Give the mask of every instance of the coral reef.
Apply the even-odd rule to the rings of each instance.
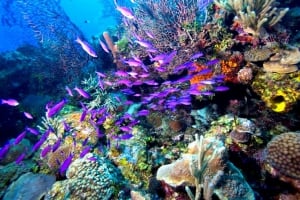
[[[300,159],[300,132],[287,132],[279,135],[275,137],[269,142],[267,146],[266,151],[265,161],[268,165],[267,169],[269,170],[271,174],[278,177],[282,180],[290,183],[294,186],[300,191],[300,165],[299,167]]]
[[[61,199],[68,198],[78,200],[83,198],[89,200],[100,200],[109,199],[117,195],[119,190],[123,184],[122,176],[117,168],[105,158],[90,153],[81,158],[73,161],[66,173],[67,179],[62,181],[57,181],[52,187],[50,191],[46,195],[45,199],[49,200],[54,199]]]
[[[42,174],[34,174],[30,172],[24,174],[17,180],[10,185],[3,199],[4,200],[9,200],[16,199],[20,200],[37,199],[41,199],[51,187],[54,184],[55,180],[55,176],[48,175]]]
[[[158,169],[156,178],[165,182],[173,187],[184,186],[190,198],[190,199],[197,200],[201,198],[203,189],[203,199],[211,199],[214,193],[216,195],[221,199],[227,198],[234,199],[242,198],[249,199],[254,199],[254,193],[237,168],[227,160],[225,147],[223,142],[213,137],[209,138],[204,138],[200,135],[200,139],[196,137],[196,141],[190,144],[189,145],[187,154],[184,154],[182,158],[171,164],[162,166]],[[190,190],[189,186],[197,187],[195,195]]]
[[[270,73],[263,73],[261,72],[256,75],[252,83],[252,87],[255,92],[260,95],[262,99],[269,108],[276,112],[282,113],[290,111],[300,98],[300,91],[298,90],[300,71],[290,73],[286,74]]]
[[[277,8],[276,6],[278,2],[275,0],[260,0],[256,1],[252,0],[215,0],[216,5],[227,11],[235,14],[235,20],[242,24],[244,31],[258,37],[262,35],[264,31],[264,27],[268,26],[271,27],[278,23],[288,11],[290,8]]]

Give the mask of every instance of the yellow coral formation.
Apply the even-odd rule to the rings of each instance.
[[[265,102],[266,106],[273,110],[275,112],[286,112],[290,111],[300,98],[300,92],[298,88],[300,81],[300,71],[287,74],[267,73],[259,73],[255,78],[252,84],[253,90],[260,95],[263,101]]]

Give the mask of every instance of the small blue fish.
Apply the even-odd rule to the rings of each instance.
[[[46,115],[48,118],[52,118],[54,116],[63,109],[63,108],[67,102],[66,98],[65,100],[64,98],[63,100],[59,102],[52,107],[50,109],[49,104],[49,102],[46,106]]]
[[[87,99],[91,98],[90,94],[88,92],[83,89],[76,87],[73,89],[81,96]]]

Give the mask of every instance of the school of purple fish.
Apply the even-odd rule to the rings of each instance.
[[[132,128],[139,123],[139,117],[144,117],[149,115],[153,111],[164,111],[166,110],[175,111],[178,106],[192,106],[192,96],[213,96],[215,92],[223,92],[228,90],[228,87],[221,85],[224,77],[221,75],[217,75],[210,79],[199,82],[200,85],[206,85],[210,86],[211,90],[200,91],[196,85],[191,85],[187,82],[195,75],[211,73],[213,69],[208,69],[198,72],[194,72],[194,67],[193,62],[205,55],[201,52],[196,52],[188,61],[174,68],[173,73],[180,75],[182,71],[188,70],[190,75],[180,76],[175,80],[168,80],[162,81],[151,78],[150,68],[141,59],[136,56],[120,60],[132,70],[126,71],[118,70],[114,73],[115,81],[110,80],[108,75],[101,72],[95,72],[98,78],[98,85],[103,90],[111,87],[118,88],[123,94],[127,95],[129,99],[133,97],[134,101],[128,100],[122,103],[128,105],[138,102],[143,106],[133,115],[126,113],[118,119],[116,119],[116,125],[119,126],[120,133],[105,133],[108,138],[119,140],[127,140],[133,137]],[[4,145],[0,150],[0,159],[4,158],[9,151],[10,147],[17,145],[29,134],[36,136],[38,140],[32,147],[30,152],[23,152],[14,162],[20,165],[28,153],[33,152],[40,151],[40,157],[45,158],[48,153],[56,151],[64,141],[60,138],[52,145],[48,145],[41,149],[41,147],[46,141],[50,133],[55,132],[51,127],[42,134],[38,129],[31,127],[27,127],[12,142]],[[165,72],[168,66],[177,55],[177,51],[166,52],[162,53],[158,52],[153,44],[140,36],[136,35],[134,42],[144,48],[149,54],[150,60],[159,64],[159,66],[152,69],[158,73]],[[95,128],[99,137],[105,137],[99,128],[110,115],[108,111],[105,107],[89,110],[84,103],[81,103],[82,111],[79,123],[88,120]],[[67,97],[55,103],[49,102],[46,106],[46,118],[52,118],[58,115],[68,102]],[[65,86],[66,92],[69,98],[75,97],[74,91],[83,100],[87,100],[92,98],[91,94],[77,86],[72,89],[68,86]],[[88,55],[96,59],[98,58],[97,53],[90,44],[79,37],[75,40]],[[114,2],[117,10],[128,20],[134,20],[136,19],[132,11],[125,7],[119,6],[115,0]],[[62,174],[67,170],[75,155],[72,152],[64,161],[60,163],[60,173]],[[6,99],[0,99],[0,105],[18,106],[20,102],[11,98]],[[93,149],[87,145],[88,139],[82,142],[83,150],[78,157],[82,158]],[[100,47],[107,53],[111,53],[105,42],[99,40]],[[215,59],[205,63],[209,67],[218,64],[219,60]],[[72,128],[63,120],[64,131],[69,132]],[[24,116],[28,119],[34,118],[30,113],[23,111]],[[147,32],[147,36],[151,39],[156,38],[152,33]],[[141,88],[149,88],[146,92]],[[121,102],[120,98],[116,100]],[[73,144],[76,145],[76,140]]]

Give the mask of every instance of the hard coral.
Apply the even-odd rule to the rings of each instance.
[[[108,159],[100,157],[94,154],[88,153],[84,158],[78,159],[73,162],[72,163],[67,171],[67,180],[62,181],[58,181],[53,185],[51,189],[48,193],[46,197],[47,200],[56,199],[66,199],[81,200],[79,199],[93,200],[112,199],[114,195],[118,192],[118,188],[121,188],[122,184],[122,177],[118,170]]]
[[[268,144],[266,150],[266,155],[265,162],[269,165],[269,169],[272,174],[279,176],[280,179],[287,182],[291,182],[296,188],[300,189],[300,164],[299,166],[300,160],[300,132],[286,132],[279,135],[272,139]]]
[[[300,98],[300,92],[298,87],[300,80],[300,72],[298,71],[287,74],[269,73],[260,73],[256,75],[252,84],[252,87],[255,92],[260,95],[262,99],[265,103],[267,107],[271,108],[275,112],[286,112],[290,111]]]
[[[230,56],[231,57],[227,60],[221,60],[220,64],[221,68],[221,71],[225,76],[224,80],[230,82],[237,82],[237,74],[240,68],[243,61],[243,57],[242,54],[237,52]]]

